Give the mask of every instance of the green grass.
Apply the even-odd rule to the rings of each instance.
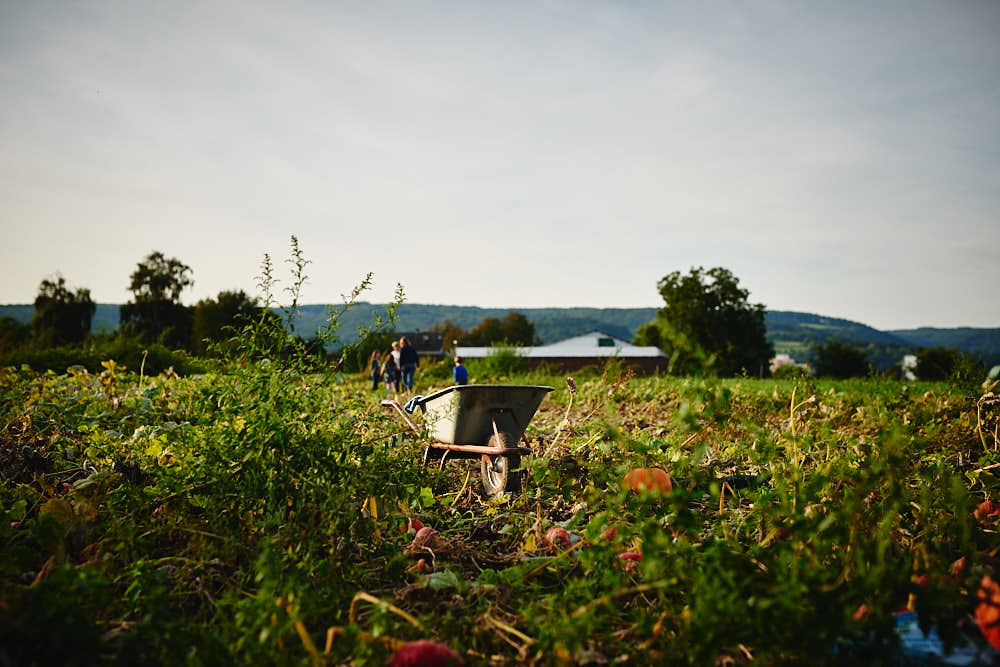
[[[475,381],[555,386],[529,428],[537,455],[524,459],[524,493],[498,502],[482,498],[477,467],[460,461],[441,470],[419,466],[424,440],[406,433],[401,421],[382,410],[366,379],[306,372],[299,365],[266,359],[226,365],[207,375],[142,377],[109,365],[101,373],[45,374],[11,368],[0,371],[0,645],[14,664],[148,662],[207,664],[381,664],[398,642],[426,637],[449,644],[470,663],[569,663],[597,655],[639,664],[890,662],[898,657],[891,613],[908,602],[949,641],[963,634],[982,642],[969,618],[979,577],[995,568],[997,525],[976,522],[973,507],[1000,494],[996,413],[977,414],[976,397],[944,384],[850,381],[711,380],[694,378],[628,378],[615,369],[579,373],[572,393],[563,376],[540,373],[491,376],[488,364],[476,369]],[[667,496],[635,495],[619,486],[628,470],[645,466],[664,467],[676,482]],[[412,517],[434,527],[443,537],[422,573],[406,553],[413,536],[404,529]],[[542,536],[557,523],[581,540],[571,552],[549,553]],[[418,394],[450,384],[446,367],[418,372]],[[643,556],[634,569],[618,556],[628,550]],[[966,568],[953,576],[952,563],[963,556]]]

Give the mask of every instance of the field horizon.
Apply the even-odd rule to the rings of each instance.
[[[906,329],[881,330],[858,321],[806,312],[770,310],[765,312],[767,334],[777,353],[788,354],[799,361],[809,360],[814,348],[834,339],[867,348],[874,367],[884,370],[918,347],[937,347],[954,348],[981,359],[988,365],[1000,364],[1000,328],[924,326]],[[501,318],[510,311],[523,313],[535,326],[538,339],[543,343],[549,343],[597,329],[624,340],[632,340],[638,327],[654,318],[658,309],[651,307],[617,308],[582,307],[514,308],[492,308],[458,305],[403,303],[397,313],[396,331],[426,331],[448,320],[465,329],[473,328],[486,317]],[[341,317],[341,343],[352,343],[358,339],[358,329],[369,321],[373,312],[384,308],[383,304],[361,301]],[[329,306],[325,304],[307,304],[300,307],[297,331],[316,332],[326,322]],[[92,321],[91,331],[113,333],[118,328],[120,304],[99,303]],[[33,314],[33,304],[0,304],[0,317],[7,316],[29,324]]]

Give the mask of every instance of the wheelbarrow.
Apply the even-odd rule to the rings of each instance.
[[[418,407],[425,413],[424,422],[432,440],[424,450],[423,466],[436,460],[440,469],[451,459],[479,459],[484,490],[488,497],[504,493],[518,494],[521,489],[520,457],[531,453],[530,442],[525,430],[546,395],[554,387],[527,385],[482,385],[452,386],[424,397],[416,397],[404,407],[394,400],[382,400],[380,405],[395,409],[416,435],[422,435],[422,428],[407,414]]]

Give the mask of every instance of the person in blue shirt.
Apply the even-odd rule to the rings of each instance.
[[[468,384],[468,374],[467,369],[463,366],[461,357],[457,356],[454,358],[453,379],[456,385],[462,385]]]

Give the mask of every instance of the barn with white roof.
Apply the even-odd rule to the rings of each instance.
[[[517,354],[525,359],[530,368],[542,364],[568,371],[574,371],[586,366],[599,365],[605,363],[609,357],[617,357],[626,365],[648,374],[666,371],[669,358],[656,346],[637,346],[598,330],[566,339],[547,345],[514,348]],[[493,347],[464,347],[460,346],[456,348],[456,355],[467,359],[488,357]]]

